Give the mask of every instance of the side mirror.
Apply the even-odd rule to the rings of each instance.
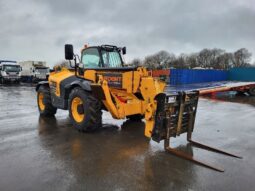
[[[125,55],[126,53],[126,47],[123,47],[122,50],[122,54]]]
[[[20,67],[20,71],[22,71],[22,67]]]
[[[65,47],[65,59],[68,60],[73,60],[74,56],[73,49],[73,45],[69,44],[66,44]]]

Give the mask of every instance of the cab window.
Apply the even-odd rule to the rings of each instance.
[[[122,62],[119,52],[117,50],[109,51],[103,50],[101,51],[102,53],[102,57],[104,64],[105,67],[120,67],[122,66]]]
[[[82,53],[82,63],[83,63],[85,67],[90,68],[96,68],[101,66],[99,66],[100,60],[100,58],[99,53],[97,48],[87,48],[89,49],[85,49]]]

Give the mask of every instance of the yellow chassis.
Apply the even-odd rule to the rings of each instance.
[[[101,99],[105,107],[111,114],[115,119],[123,119],[127,116],[138,114],[144,115],[146,122],[145,132],[145,136],[150,138],[151,136],[155,121],[154,116],[156,110],[157,104],[155,100],[154,101],[155,96],[164,91],[166,84],[163,82],[150,76],[146,68],[140,67],[136,69],[118,70],[108,70],[103,68],[101,69],[86,69],[83,76],[78,74],[78,77],[91,81],[92,92],[96,97],[98,94],[102,94]],[[60,82],[69,77],[74,75],[74,71],[63,68],[58,71],[57,70],[50,75],[49,80],[50,86],[55,84],[56,88],[55,92],[56,96],[60,96]],[[138,98],[137,94],[142,95]]]
[[[101,89],[104,95],[102,101],[107,109],[115,119],[122,119],[129,115],[140,114],[145,116],[146,123],[145,130],[145,136],[150,138],[151,136],[155,121],[154,116],[156,110],[157,104],[155,100],[154,101],[155,96],[164,91],[166,84],[163,82],[150,76],[145,68],[140,67],[135,70],[129,71],[124,71],[118,70],[114,71],[100,70],[85,70],[83,77],[88,80],[92,81],[92,89]],[[111,84],[115,82],[119,82],[119,86],[115,87]],[[143,96],[139,99],[136,95],[137,93]],[[93,92],[96,94],[99,92]]]

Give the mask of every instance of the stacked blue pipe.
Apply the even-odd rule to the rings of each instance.
[[[213,82],[222,81],[226,81],[228,78],[228,72],[224,70],[204,69],[171,69],[170,72],[170,84],[173,85],[189,84],[198,83]]]

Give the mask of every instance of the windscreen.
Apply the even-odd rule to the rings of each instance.
[[[110,67],[108,68],[115,67],[121,67],[122,65],[122,61],[120,56],[120,52],[119,54],[118,50],[106,51],[108,50],[102,50],[101,53],[102,53],[102,57],[104,64],[105,67]]]
[[[45,74],[49,72],[49,69],[45,68],[36,68],[36,70],[35,71],[41,74]]]
[[[20,66],[10,65],[4,65],[3,68],[4,71],[9,72],[20,72],[21,71]]]
[[[86,67],[89,68],[95,68],[99,67],[100,59],[99,53],[97,49],[95,48],[89,48],[85,50],[84,50],[82,54],[82,62],[84,65],[86,69]]]

